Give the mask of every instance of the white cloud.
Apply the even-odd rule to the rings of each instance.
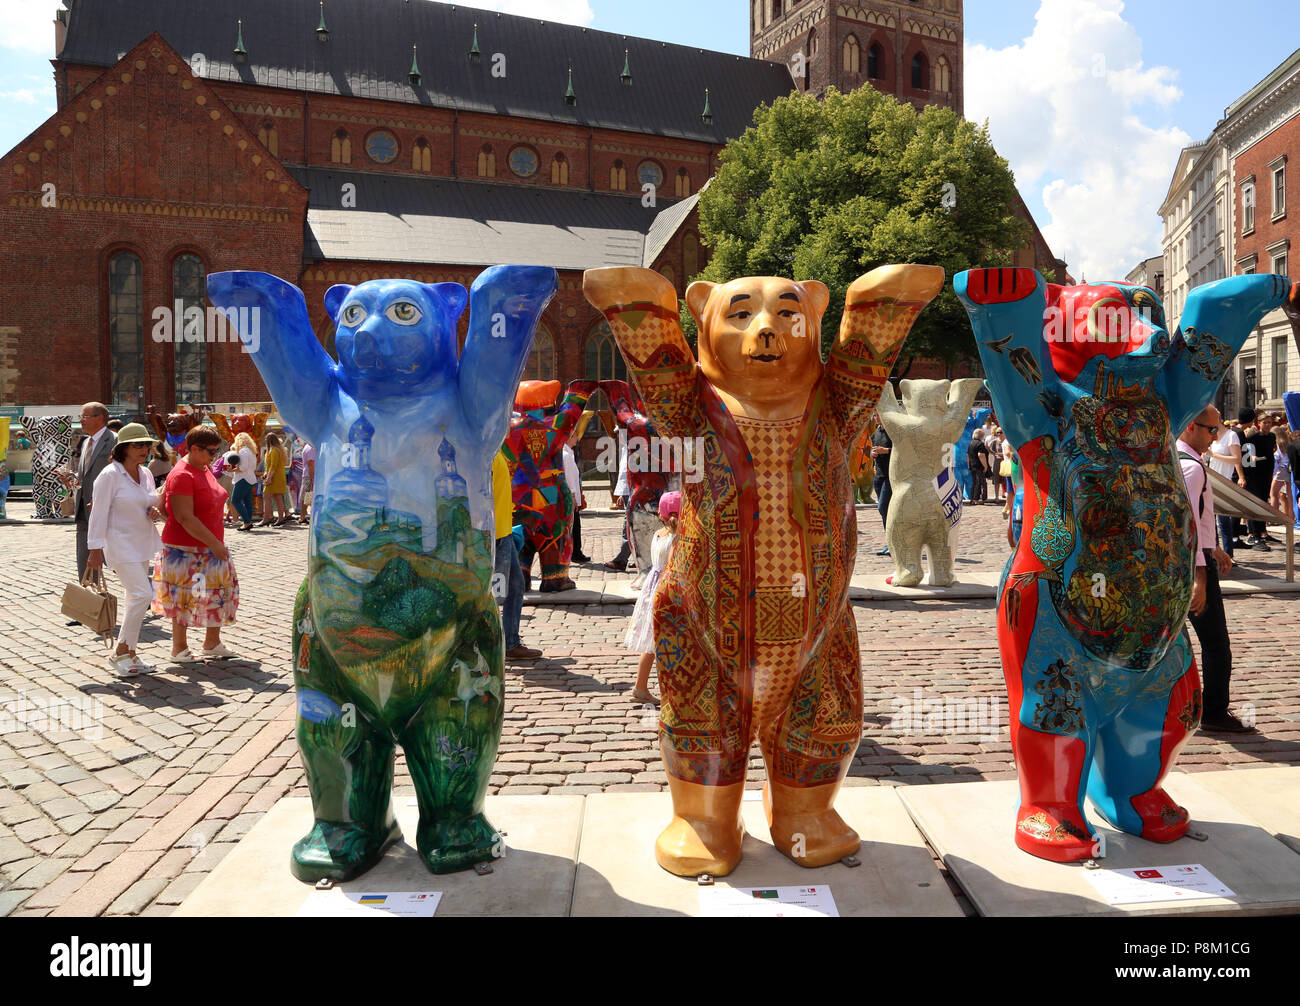
[[[477,8],[530,17],[550,22],[558,22],[582,26],[590,25],[594,18],[594,14],[587,0],[477,0],[469,5]]]
[[[0,91],[0,102],[7,102],[33,105],[43,103],[48,97],[47,90],[25,89],[9,91]]]
[[[975,122],[989,121],[991,137],[1000,154],[1009,160],[1023,194],[1039,192],[1049,218],[1036,220],[1054,253],[1067,261],[1075,279],[1121,279],[1139,260],[1160,252],[1160,221],[1157,214],[1181,148],[1193,139],[1169,121],[1164,109],[1181,96],[1175,69],[1165,66],[1145,67],[1142,61],[1142,41],[1134,27],[1123,19],[1123,0],[1041,0],[1033,33],[1018,45],[996,50],[980,45],[966,46],[965,113]]]
[[[4,3],[4,32],[0,37],[0,48],[12,49],[37,53],[51,59],[54,55],[54,27],[55,13],[62,5],[60,0],[15,0]]]

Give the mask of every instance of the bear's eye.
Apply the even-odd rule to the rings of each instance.
[[[789,309],[784,309],[779,312],[779,316],[783,318],[790,318],[794,317],[795,312]]]
[[[362,322],[366,318],[367,313],[364,307],[359,304],[351,304],[346,307],[342,314],[342,321],[345,326],[350,327],[354,327]]]
[[[743,309],[728,316],[728,320],[744,320],[750,317],[751,312]]]
[[[388,307],[385,313],[388,318],[398,324],[408,326],[417,324],[422,319],[422,313],[416,305],[409,301],[396,301]]]

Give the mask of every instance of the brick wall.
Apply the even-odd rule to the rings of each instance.
[[[20,145],[0,159],[0,228],[7,237],[0,249],[0,326],[18,331],[9,337],[16,361],[6,395],[21,404],[110,398],[107,264],[118,251],[131,251],[141,259],[145,399],[167,408],[174,402],[173,346],[151,339],[154,309],[172,304],[172,262],[182,252],[198,254],[209,271],[249,267],[293,276],[300,262],[306,194],[202,81],[194,79],[184,61],[154,34],[84,88]],[[256,370],[235,344],[208,347],[208,399],[243,400],[266,397]]]

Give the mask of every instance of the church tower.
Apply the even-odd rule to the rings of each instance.
[[[784,63],[790,67],[798,89],[820,95],[829,85],[847,93],[866,83],[920,108],[930,104],[950,107],[963,116],[963,0],[750,0],[751,56]]]

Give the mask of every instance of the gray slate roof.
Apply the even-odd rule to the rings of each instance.
[[[317,0],[63,0],[71,9],[63,61],[107,67],[155,30],[185,59],[202,52],[209,79],[526,117],[722,143],[741,134],[751,121],[754,108],[792,91],[792,78],[783,64],[423,0],[325,0],[329,41],[318,42],[315,32],[321,12]],[[408,80],[413,44],[417,45],[421,84],[414,88]],[[248,61],[233,62],[238,18]],[[492,56],[505,53],[505,78],[492,77]],[[476,63],[468,55],[476,22],[482,58]],[[564,99],[570,66],[578,103],[568,106]],[[709,89],[713,124],[701,122],[705,88]],[[621,83],[625,49],[629,52],[632,85]]]
[[[310,192],[303,259],[488,266],[503,263],[550,266],[567,271],[608,266],[651,266],[649,234],[661,235],[655,257],[695,204],[695,197],[643,209],[639,197],[494,183],[285,166]],[[342,208],[343,185],[355,184],[355,208]]]

